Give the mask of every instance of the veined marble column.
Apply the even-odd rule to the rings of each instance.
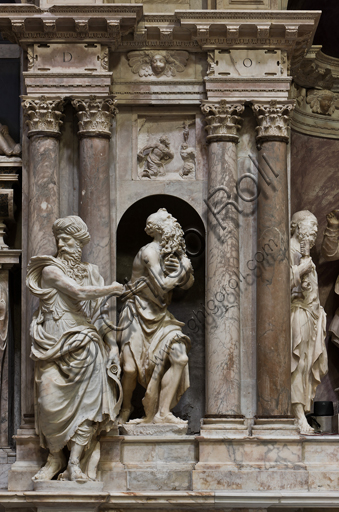
[[[259,184],[262,191],[258,199],[257,226],[257,256],[263,255],[262,274],[257,281],[257,419],[254,430],[275,430],[294,429],[291,414],[291,369],[290,310],[289,223],[287,160],[287,146],[289,139],[289,115],[294,107],[293,101],[269,101],[261,103],[254,103],[252,107],[257,120],[257,141],[259,148]]]
[[[33,256],[39,254],[53,255],[56,251],[55,239],[52,230],[53,223],[60,215],[59,158],[59,142],[62,111],[64,103],[62,99],[50,99],[43,96],[39,98],[33,98],[25,97],[23,101],[24,114],[27,119],[29,143],[29,194],[28,205],[28,260]],[[34,387],[33,378],[34,374],[33,363],[29,356],[30,350],[30,344],[28,336],[30,322],[37,304],[31,294],[27,292],[27,322],[26,331],[23,337],[22,350],[21,384],[22,390],[21,399],[24,422],[28,425],[33,422],[34,406],[33,391]]]
[[[98,264],[106,285],[112,281],[111,240],[110,191],[109,168],[109,151],[112,120],[117,111],[113,97],[101,98],[92,96],[88,99],[74,99],[72,103],[76,110],[79,121],[80,157],[79,214],[88,226],[91,237],[91,243],[85,246],[83,252],[85,261]]]
[[[54,236],[52,232],[53,222],[60,216],[59,179],[59,141],[63,103],[62,99],[48,99],[43,96],[39,98],[25,98],[23,102],[24,114],[27,119],[28,131],[28,136],[30,140],[29,155],[29,223],[28,258],[37,254],[54,254],[56,249]]]
[[[240,408],[240,304],[239,287],[236,286],[239,269],[239,238],[238,205],[234,200],[237,180],[237,143],[241,120],[239,116],[244,110],[243,104],[232,104],[223,99],[218,102],[207,101],[202,106],[202,111],[206,116],[207,141],[209,145],[209,162],[208,195],[206,203],[208,208],[206,312],[205,318],[206,326],[206,414],[203,422],[202,435],[215,434],[226,429],[235,431],[235,435],[244,435],[245,431],[244,423]]]

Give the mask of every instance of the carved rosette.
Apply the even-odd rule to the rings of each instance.
[[[295,101],[284,101],[280,102],[273,100],[265,104],[253,103],[252,108],[256,118],[258,126],[256,128],[257,133],[256,140],[260,143],[264,141],[280,141],[288,143],[289,141],[289,131],[290,115],[295,107]]]
[[[202,104],[201,108],[202,112],[206,117],[207,126],[205,128],[208,134],[207,137],[207,142],[222,141],[228,141],[238,143],[239,139],[238,132],[241,127],[242,120],[239,114],[242,114],[244,110],[244,106],[239,103],[235,104],[229,103],[224,99],[223,99],[216,103],[210,103],[206,102]]]
[[[72,100],[72,104],[77,111],[77,114],[79,122],[79,128],[78,135],[83,137],[86,136],[111,138],[111,129],[113,117],[119,112],[115,105],[117,103],[113,96],[102,98],[98,98],[95,96],[90,96],[89,99],[76,99]]]
[[[44,95],[39,98],[24,98],[22,104],[25,117],[27,118],[26,123],[29,129],[28,134],[29,137],[36,135],[41,135],[53,137],[58,137],[60,134],[60,128],[62,123],[61,119],[63,115],[62,111],[64,106],[64,102],[61,98],[55,99],[47,99]]]

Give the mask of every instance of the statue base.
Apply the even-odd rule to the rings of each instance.
[[[57,493],[62,491],[63,493],[74,492],[88,492],[93,493],[102,492],[104,484],[103,482],[96,481],[80,482],[72,481],[44,480],[33,482],[33,487],[34,491],[43,492],[55,492]]]
[[[188,430],[188,426],[186,423],[180,424],[169,423],[157,424],[150,423],[146,424],[131,424],[127,423],[120,426],[119,429],[121,434],[127,436],[170,436],[177,435],[179,436],[186,435]]]

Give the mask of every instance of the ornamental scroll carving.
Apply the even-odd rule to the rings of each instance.
[[[28,126],[28,136],[31,136],[35,134],[46,134],[52,136],[58,136],[60,133],[60,127],[62,123],[61,119],[63,116],[62,112],[64,104],[63,99],[48,99],[42,95],[40,99],[26,98],[22,104],[24,110],[24,114],[27,119],[26,123]]]
[[[257,120],[258,126],[256,127],[257,135],[257,141],[260,142],[267,140],[278,140],[288,142],[289,140],[289,132],[290,114],[293,110],[295,106],[294,101],[278,102],[275,99],[266,104],[260,104],[256,103],[251,106]]]
[[[113,96],[105,98],[98,98],[95,96],[90,96],[89,99],[76,99],[72,100],[72,104],[77,111],[77,115],[79,120],[79,135],[86,136],[94,136],[96,135],[110,138],[112,121],[113,117],[117,114],[118,110],[115,105],[117,103]]]
[[[207,137],[207,141],[210,142],[218,140],[231,141],[237,143],[239,139],[238,132],[241,127],[241,117],[238,115],[243,113],[245,107],[241,104],[230,104],[224,98],[217,103],[203,103],[201,108],[202,112],[206,117],[207,126],[205,128],[208,134]]]
[[[154,51],[135,51],[127,53],[128,63],[133,73],[137,74],[141,77],[155,76],[158,77],[164,76],[171,77],[176,76],[177,72],[182,73],[186,67],[189,55],[188,51],[161,51],[158,50]]]

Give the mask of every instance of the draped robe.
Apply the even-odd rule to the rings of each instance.
[[[73,298],[53,288],[41,288],[41,277],[44,267],[54,265],[66,274],[66,267],[62,260],[49,256],[36,256],[31,259],[28,269],[27,286],[34,295],[39,298],[39,307],[33,317],[30,332],[32,342],[31,355],[35,362],[35,413],[36,431],[40,438],[40,444],[52,452],[60,451],[71,439],[90,448],[90,441],[95,441],[96,434],[103,430],[109,431],[117,414],[117,392],[114,382],[108,377],[106,367],[109,348],[105,344],[96,325],[100,312],[101,299],[82,301]],[[103,286],[104,282],[98,271],[97,266],[87,263],[83,263],[87,270],[87,276],[77,280],[78,284],[85,286]]]

